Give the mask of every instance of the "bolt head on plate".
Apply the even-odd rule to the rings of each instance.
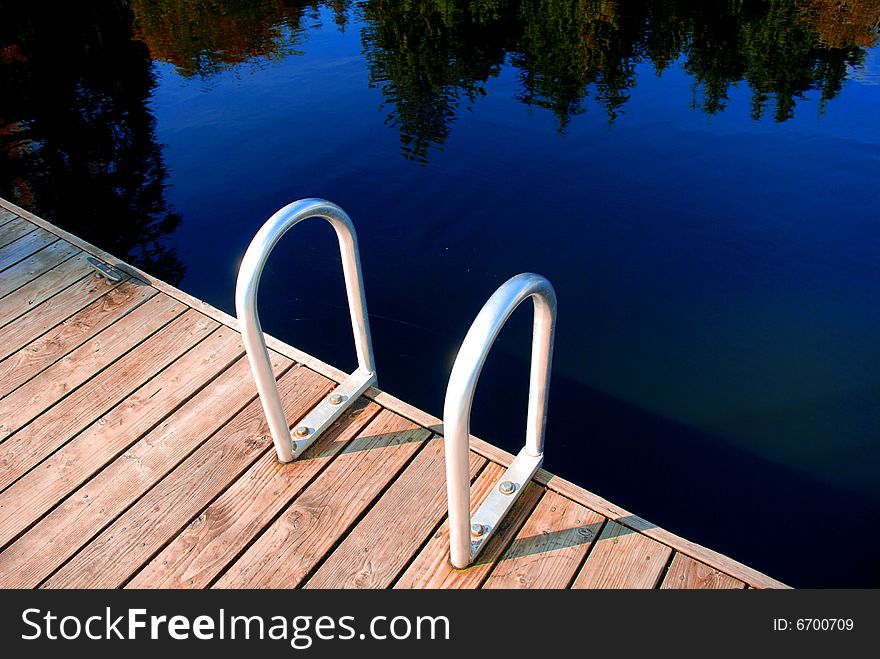
[[[516,484],[511,481],[503,481],[499,486],[499,490],[502,494],[509,495],[514,493],[517,488]]]
[[[343,396],[337,393],[333,393],[335,394],[330,395],[328,400],[331,405],[338,405],[343,402]]]
[[[307,437],[310,432],[309,428],[306,426],[298,426],[294,432],[297,437]]]
[[[471,535],[474,537],[480,537],[484,534],[485,528],[482,524],[474,523],[471,526]]]

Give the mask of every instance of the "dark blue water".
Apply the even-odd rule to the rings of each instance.
[[[508,277],[527,270],[544,274],[558,289],[559,313],[545,467],[655,522],[797,586],[878,586],[880,539],[880,215],[880,60],[872,2],[846,21],[822,3],[745,3],[739,13],[724,3],[615,3],[462,2],[403,9],[397,3],[325,4],[228,3],[228,17],[203,15],[183,29],[188,3],[168,3],[163,19],[146,3],[131,3],[132,15],[114,3],[90,16],[66,16],[71,50],[95,24],[117,37],[106,60],[89,50],[64,76],[27,49],[42,42],[25,29],[47,19],[20,10],[17,32],[4,35],[3,84],[21,86],[22,108],[7,100],[1,193],[76,230],[230,313],[238,260],[262,221],[287,202],[312,195],[335,201],[351,215],[358,229],[381,388],[438,415],[456,348],[481,304]],[[263,278],[260,309],[265,330],[347,371],[355,364],[334,237],[328,226],[316,221],[296,228],[277,249]],[[472,430],[513,453],[523,443],[530,319],[527,307],[515,314],[490,357],[477,394]],[[72,118],[45,103],[70,104],[72,98],[89,109]],[[147,61],[144,71],[128,75],[120,53]],[[101,219],[75,217],[92,198],[102,211]],[[84,126],[97,132],[75,140],[62,133]],[[115,77],[104,69],[111,58],[121,70]]]

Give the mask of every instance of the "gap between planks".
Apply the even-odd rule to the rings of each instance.
[[[41,228],[37,229],[16,240],[0,249],[0,272],[4,271],[23,260],[35,254],[50,245],[60,240],[57,236]]]
[[[125,450],[118,444],[127,440],[130,432],[137,436],[140,423],[146,431],[152,421],[150,413],[162,401],[157,396],[164,388],[173,393],[175,383],[186,383],[199,376],[190,374],[192,364],[174,366],[178,357],[189,354],[191,349],[217,329],[216,324],[201,324],[198,313],[189,311],[178,319],[178,326],[193,330],[190,334],[171,335],[152,341],[153,359],[144,361],[140,371],[135,364],[127,368],[123,359],[119,368],[135,372],[127,382],[124,378],[114,379],[115,388],[98,384],[98,392],[80,389],[84,403],[73,395],[47,413],[25,428],[28,432],[21,438],[17,435],[0,447],[3,465],[14,464],[25,471],[0,496],[0,547],[15,539],[96,469],[113,456],[112,451]],[[218,350],[205,359],[221,360],[223,352]],[[154,381],[153,376],[164,371],[165,375]],[[172,406],[180,405],[180,401],[172,400]],[[220,332],[231,332],[227,327]]]
[[[126,584],[125,588],[209,588],[233,561],[246,551],[267,526],[271,525],[290,503],[320,475],[338,453],[345,448],[378,413],[379,407],[364,400],[350,408],[298,460],[288,463],[279,463],[272,446],[240,477],[181,531],[160,553]]]
[[[104,528],[122,514],[210,438],[230,419],[240,412],[256,398],[256,390],[250,381],[246,360],[240,356],[236,361],[157,425],[144,434],[121,455],[108,464],[0,555],[0,574],[5,574],[5,585],[15,587],[34,587],[47,577]],[[292,362],[276,353],[270,355],[275,373],[284,373],[293,366]],[[103,439],[114,441],[112,436]]]
[[[119,517],[79,551],[41,586],[51,588],[65,587],[117,588],[122,586],[173,539],[197,514],[227,489],[230,483],[247,470],[272,443],[259,400],[254,400],[213,435]],[[289,416],[298,418],[330,390],[332,383],[297,364],[279,380],[279,391]]]
[[[126,283],[109,290],[96,300],[12,354],[0,359],[0,400],[72,353],[111,325],[158,293],[153,287],[139,286]]]

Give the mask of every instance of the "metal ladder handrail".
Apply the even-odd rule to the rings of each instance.
[[[350,218],[339,206],[322,199],[309,198],[293,202],[280,209],[265,222],[251,242],[240,265],[235,292],[235,306],[245,349],[279,460],[287,463],[297,457],[367,389],[377,381],[356,233]],[[331,224],[337,234],[359,368],[325,398],[300,423],[292,436],[278,391],[257,311],[257,297],[261,274],[271,251],[287,231],[300,222],[313,217],[323,218]]]
[[[458,352],[448,383],[444,406],[443,421],[450,537],[450,561],[455,568],[465,568],[475,559],[542,463],[557,306],[556,294],[549,281],[538,274],[523,273],[508,280],[490,297],[474,320]],[[469,444],[471,407],[480,373],[490,350],[502,327],[516,308],[530,296],[534,303],[534,313],[526,444],[502,476],[498,487],[492,490],[471,520],[470,512]]]

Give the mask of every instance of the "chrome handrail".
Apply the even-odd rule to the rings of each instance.
[[[356,398],[377,381],[356,233],[350,218],[339,206],[322,199],[301,199],[280,209],[267,220],[250,243],[240,265],[235,292],[235,306],[245,349],[279,460],[289,462],[299,456]],[[353,373],[300,422],[294,433],[296,441],[292,436],[281,402],[257,312],[257,298],[261,274],[271,251],[286,232],[300,222],[313,217],[323,218],[331,224],[337,234],[359,368]]]
[[[448,383],[444,406],[443,421],[450,536],[450,559],[453,567],[464,568],[471,563],[486,544],[503,518],[542,463],[557,306],[555,291],[548,280],[537,274],[523,273],[508,280],[491,296],[474,320],[458,352]],[[469,444],[471,407],[480,373],[490,350],[501,329],[514,310],[530,296],[534,302],[533,334],[526,439],[526,444],[502,476],[498,487],[490,493],[471,520],[470,512]]]

